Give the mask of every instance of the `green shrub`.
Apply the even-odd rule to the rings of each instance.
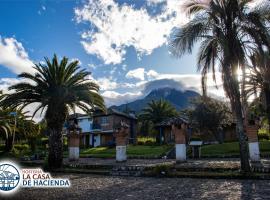
[[[27,144],[15,144],[14,147],[19,151],[26,151],[30,149],[29,145]]]
[[[11,150],[11,154],[16,157],[18,157],[16,158],[20,157],[20,152],[17,148],[14,148]]]
[[[270,140],[270,134],[268,130],[266,129],[259,129],[258,134],[258,139],[261,140]]]
[[[152,145],[156,144],[156,139],[152,137],[138,137],[137,140],[137,144],[140,145]]]

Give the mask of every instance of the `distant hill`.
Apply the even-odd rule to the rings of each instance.
[[[152,90],[147,96],[142,99],[139,99],[129,103],[120,105],[118,106],[112,106],[110,107],[120,111],[124,111],[127,108],[136,112],[137,113],[139,113],[142,109],[146,107],[148,103],[152,100],[156,100],[163,99],[168,101],[178,110],[183,109],[189,106],[189,100],[192,98],[199,96],[199,93],[190,90],[182,91],[177,90],[172,88],[159,88],[161,89]]]

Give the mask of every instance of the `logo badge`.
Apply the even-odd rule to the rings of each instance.
[[[0,163],[0,191],[7,192],[14,190],[19,184],[20,180],[20,174],[18,168],[13,165],[9,163]]]

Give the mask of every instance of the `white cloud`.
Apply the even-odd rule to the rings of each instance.
[[[13,85],[21,82],[22,80],[23,79],[13,78],[0,78],[0,91],[3,91],[3,93],[7,93],[8,92],[8,88]]]
[[[143,68],[136,68],[138,69],[131,70],[127,72],[126,77],[127,78],[132,78],[142,80],[146,79],[145,78],[145,69]]]
[[[127,65],[125,64],[122,65],[122,70],[125,71],[127,70]]]
[[[98,84],[100,87],[100,89],[104,91],[105,90],[112,90],[117,88],[118,86],[117,82],[113,81],[112,78],[112,77],[107,78],[105,77],[101,77],[103,78],[99,78],[96,80]]]
[[[131,83],[127,82],[121,83],[114,82],[114,87],[107,87],[108,90],[104,91],[102,94],[104,97],[108,106],[113,105],[118,105],[132,101],[137,99],[142,98],[154,89],[168,87],[183,91],[188,90],[192,90],[201,93],[201,74],[167,74],[159,73],[153,70],[146,71],[144,68],[137,68],[137,69],[129,71],[126,76],[129,78],[135,78],[141,81],[135,83]],[[226,99],[222,84],[221,74],[219,73],[216,74],[216,83],[212,80],[212,76],[211,72],[208,76],[208,83],[207,81],[208,89],[208,94],[213,97],[218,98]],[[120,93],[113,90],[124,88],[126,92]]]
[[[118,105],[130,102],[137,99],[142,96],[142,92],[136,92],[134,93],[130,92],[120,93],[113,91],[106,91],[101,94],[104,97],[105,103],[107,106]]]
[[[166,0],[148,0],[146,1],[150,4],[156,4],[166,2]]]
[[[88,66],[88,67],[92,69],[96,69],[96,66],[92,63],[86,65]]]
[[[30,73],[34,71],[33,66],[34,66],[33,62],[29,59],[28,55],[23,46],[22,43],[18,42],[15,38],[1,38],[0,36],[0,64],[6,67],[12,71],[13,72],[17,74],[24,72],[30,72]]]
[[[146,74],[149,79],[153,79],[157,78],[159,74],[155,71],[153,70],[149,70]]]
[[[138,54],[139,55],[147,55],[151,54],[153,50],[167,43],[167,39],[173,27],[178,26],[186,21],[185,15],[182,13],[180,8],[184,1],[172,0],[167,0],[161,12],[155,16],[151,16],[145,7],[137,8],[131,5],[125,4],[120,5],[112,0],[90,0],[81,8],[75,8],[75,14],[77,22],[88,22],[90,25],[90,30],[84,31],[81,36],[82,38],[81,44],[82,44],[87,53],[96,55],[103,60],[105,64],[118,64],[122,62],[126,53],[126,47],[134,47]]]
[[[9,87],[15,84],[17,84],[21,82],[30,82],[29,80],[16,78],[0,78],[0,91],[3,91],[4,95],[5,94],[11,93],[15,91],[12,91],[8,90]],[[35,103],[31,104],[25,108],[24,107],[24,111],[30,112],[26,114],[29,116],[33,116],[32,115],[39,104],[38,103]],[[33,120],[37,122],[39,122],[44,116],[44,112],[43,115],[42,114],[41,116],[39,111],[34,117]]]

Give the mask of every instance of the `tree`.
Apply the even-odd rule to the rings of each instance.
[[[26,138],[28,143],[30,147],[32,152],[35,152],[36,148],[36,146],[37,140],[40,135],[41,129],[40,125],[35,123],[33,120],[25,119],[23,119],[18,122],[18,131]]]
[[[97,107],[105,109],[103,98],[98,93],[99,89],[98,85],[86,78],[91,74],[84,69],[80,69],[78,65],[78,61],[68,62],[68,58],[64,57],[59,63],[56,54],[51,61],[47,58],[45,58],[45,64],[39,63],[34,66],[35,71],[36,71],[34,75],[26,72],[19,75],[19,77],[29,81],[16,84],[10,87],[9,90],[15,90],[15,92],[7,95],[1,102],[1,105],[15,108],[20,106],[20,110],[33,103],[38,103],[39,105],[35,110],[33,116],[39,111],[43,112],[46,108],[45,116],[49,135],[49,147],[48,164],[51,169],[59,168],[62,166],[63,154],[63,144],[62,131],[63,125],[68,115],[69,111],[74,111],[77,106],[79,108],[85,112],[90,113]]]
[[[156,101],[152,100],[149,104],[148,102],[148,106],[142,110],[142,112],[139,116],[140,119],[143,120],[151,121],[154,124],[160,123],[162,121],[168,118],[173,117],[178,115],[177,111],[176,110],[169,102],[162,99]]]
[[[147,107],[143,109],[141,113],[139,115],[139,120],[141,123],[141,131],[146,131],[144,130],[152,131],[150,132],[156,134],[156,138],[157,142],[161,142],[161,140],[160,135],[157,135],[157,131],[154,129],[155,125],[159,123],[168,118],[177,116],[178,114],[176,110],[169,102],[162,99],[156,101],[152,100],[152,101],[148,103]]]
[[[256,47],[256,41],[263,41],[266,28],[262,25],[258,23],[261,16],[256,10],[249,9],[248,3],[252,0],[211,0],[207,1],[193,0],[188,0],[184,7],[189,16],[194,16],[194,18],[180,29],[176,30],[171,41],[171,48],[173,55],[180,56],[187,52],[191,53],[193,46],[196,42],[200,43],[199,51],[197,60],[198,68],[202,75],[202,85],[203,93],[206,94],[207,78],[207,73],[212,72],[214,81],[216,71],[221,70],[223,81],[223,86],[226,93],[230,100],[232,109],[236,118],[237,128],[236,127],[239,140],[241,164],[241,170],[248,173],[250,169],[248,154],[247,138],[244,132],[244,123],[242,113],[242,107],[239,84],[237,71],[240,69],[244,70],[248,54]]]
[[[0,134],[5,141],[5,151],[8,152],[12,149],[13,145],[12,140],[13,142],[13,136],[12,138],[13,133],[13,129],[14,127],[10,124],[8,119],[11,117],[7,114],[10,113],[5,110],[0,109]]]
[[[264,106],[266,112],[266,116],[268,120],[269,123],[270,121],[270,52],[268,49],[267,51],[263,50],[258,50],[251,55],[250,58],[252,65],[249,66],[249,72],[247,75],[246,79],[247,84],[246,93],[249,95],[255,94],[255,96],[258,91],[261,91],[261,96],[263,100],[262,102]]]
[[[232,117],[231,112],[229,108],[226,103],[209,97],[200,97],[192,101],[193,107],[193,109],[189,109],[189,111],[187,112],[191,126],[196,129],[202,133],[209,133],[213,135],[216,139],[217,141],[222,142],[222,140],[219,135],[219,131],[224,125],[231,124],[232,122]]]

